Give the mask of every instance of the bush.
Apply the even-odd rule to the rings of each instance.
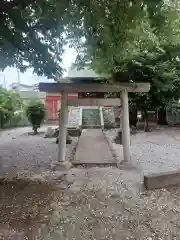
[[[28,106],[27,105],[26,113],[28,120],[32,125],[32,128],[35,134],[37,134],[37,129],[40,128],[41,125],[45,117],[45,106],[42,102],[38,101],[32,101],[34,102],[30,102]]]
[[[4,128],[2,127],[10,120],[11,116],[12,113],[6,109],[0,108],[0,128]]]

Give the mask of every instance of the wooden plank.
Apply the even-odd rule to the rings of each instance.
[[[119,106],[121,104],[120,99],[116,98],[117,99],[98,99],[90,98],[87,98],[83,99],[68,99],[68,105],[71,106],[103,106],[107,105],[112,106]]]
[[[39,90],[43,92],[51,92],[55,93],[60,92],[72,93],[85,92],[119,92],[126,89],[129,92],[148,92],[150,88],[150,84],[148,83],[130,83],[112,84],[90,83],[84,84],[86,83],[80,84],[82,83],[39,83]]]
[[[146,176],[144,176],[144,185],[146,189],[150,190],[154,189],[165,188],[173,186],[179,186],[180,184],[180,170],[178,170],[176,171],[167,172],[156,174],[150,174]]]

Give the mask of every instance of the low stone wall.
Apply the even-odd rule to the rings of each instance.
[[[174,171],[162,173],[156,174],[152,174],[145,176],[144,177],[144,185],[147,190],[157,189],[161,188],[165,188],[173,186],[179,186],[180,184],[180,171],[178,170],[179,171]]]

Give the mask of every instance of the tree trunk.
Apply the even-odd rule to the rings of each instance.
[[[148,114],[147,110],[144,110],[144,122],[145,120],[144,126],[144,130],[145,132],[149,132],[150,131],[149,126],[148,118]]]
[[[161,108],[158,112],[158,125],[167,125],[166,116],[166,112],[164,108]]]
[[[138,121],[137,116],[137,110],[134,106],[133,109],[132,107],[129,113],[129,117],[130,129],[132,126],[136,127]]]
[[[33,126],[33,130],[35,135],[38,134],[37,127],[35,126]]]

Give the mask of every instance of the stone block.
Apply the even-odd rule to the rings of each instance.
[[[116,126],[115,116],[114,109],[113,107],[108,107],[110,108],[103,108],[103,112],[104,124],[104,128],[108,129],[115,128]]]
[[[73,137],[80,137],[81,135],[82,130],[79,128],[75,128],[77,129],[69,129],[67,130],[69,135]]]
[[[179,186],[180,184],[180,170],[178,170],[176,171],[167,172],[156,174],[150,174],[146,176],[144,176],[144,185],[147,190],[157,189],[162,188],[166,188],[174,186]]]
[[[79,128],[80,112],[80,107],[71,107],[69,111],[68,120],[68,128]]]
[[[68,134],[67,133],[66,140],[66,144],[71,144],[72,142],[72,140]],[[57,137],[56,140],[56,144],[60,143],[59,142],[59,137]]]
[[[122,139],[122,130],[120,129],[117,133],[117,135],[114,140],[115,143],[118,144],[122,145],[123,144]],[[133,134],[131,129],[130,131],[130,135]],[[130,145],[131,143],[131,138],[130,140]]]
[[[46,133],[45,132],[44,138],[56,138],[59,134],[59,129],[57,128],[48,127]]]
[[[115,143],[117,144],[121,144],[122,146],[122,130],[119,130],[117,133],[117,135],[114,140]]]

